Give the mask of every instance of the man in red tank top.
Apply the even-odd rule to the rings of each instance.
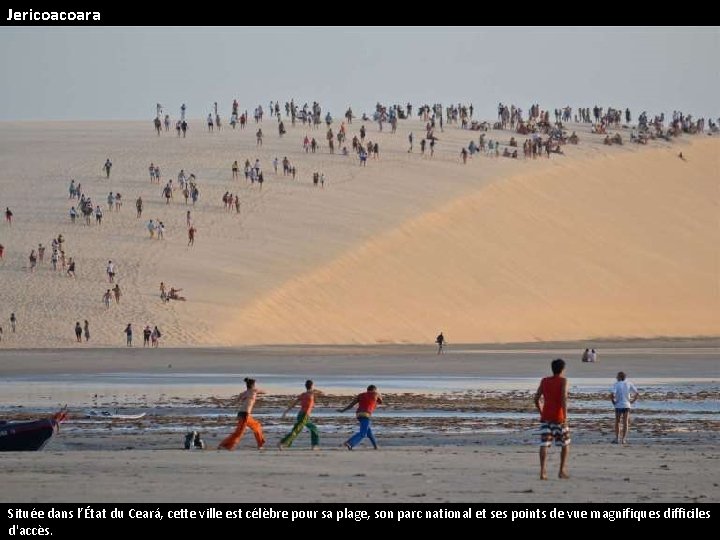
[[[384,403],[375,385],[368,385],[367,391],[358,395],[344,408],[339,410],[339,412],[345,412],[357,404],[358,406],[356,413],[357,419],[360,425],[360,430],[343,444],[349,450],[351,450],[366,437],[369,439],[375,450],[377,450],[378,446],[370,425],[371,423],[371,416],[377,405]]]
[[[568,381],[565,375],[565,362],[561,359],[556,359],[550,364],[554,376],[542,378],[534,399],[535,405],[541,416],[540,472],[540,480],[547,480],[546,465],[548,449],[554,440],[556,446],[561,446],[561,459],[559,473],[559,478],[564,479],[570,478],[567,469],[567,460],[569,453],[570,436],[567,424],[567,411]]]
[[[314,384],[312,380],[306,380],[305,385],[306,391],[298,396],[288,407],[282,414],[283,419],[295,405],[300,404],[300,411],[296,417],[296,421],[292,429],[278,444],[278,449],[282,450],[283,448],[290,447],[295,439],[305,427],[310,431],[312,449],[317,449],[319,445],[319,435],[318,430],[314,423],[309,419],[315,403],[315,397],[323,393],[313,388]]]

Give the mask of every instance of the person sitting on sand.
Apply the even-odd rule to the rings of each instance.
[[[167,296],[168,300],[174,300],[185,301],[186,299],[187,298],[178,295],[178,292],[183,290],[181,289],[170,288],[170,290]]]

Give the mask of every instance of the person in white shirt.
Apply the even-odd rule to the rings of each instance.
[[[116,272],[115,265],[111,262],[113,261],[108,261],[107,269],[106,269],[108,276],[109,282],[112,283],[114,282],[114,278],[116,274]]]
[[[615,438],[612,444],[626,444],[626,441],[629,428],[629,420],[631,405],[636,402],[639,396],[638,391],[634,384],[626,380],[626,374],[620,371],[617,375],[617,381],[611,389],[610,398],[615,408],[616,417],[615,424]]]

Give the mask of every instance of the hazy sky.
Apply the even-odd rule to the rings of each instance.
[[[233,97],[246,109],[275,100],[317,101],[337,117],[351,104],[355,112],[370,111],[375,103],[472,102],[482,117],[494,117],[498,101],[527,108],[532,101],[544,107],[608,105],[632,108],[634,119],[641,109],[652,113],[677,109],[700,116],[720,116],[720,27],[704,28],[569,29],[541,28],[244,28],[167,27],[115,28],[3,28],[0,32],[0,119],[152,119],[159,101],[176,118],[182,102],[187,104],[189,117],[205,117],[217,100],[223,118],[228,118]]]

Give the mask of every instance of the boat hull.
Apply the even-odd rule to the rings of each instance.
[[[0,423],[0,451],[36,451],[42,449],[52,437],[55,431],[55,422],[50,419],[45,419],[29,422],[16,422]]]

